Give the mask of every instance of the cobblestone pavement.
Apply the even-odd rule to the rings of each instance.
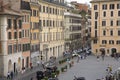
[[[63,73],[59,75],[59,80],[73,80],[74,76],[74,75],[78,77],[85,77],[86,79],[87,80],[91,80],[102,79],[100,78],[105,77],[106,73],[107,75],[106,69],[109,63],[109,65],[112,65],[113,72],[117,69],[118,69],[119,66],[120,68],[120,60],[118,61],[113,58],[109,57],[105,57],[105,60],[104,61],[100,58],[99,62],[97,61],[96,56],[88,56],[87,59],[82,60],[81,59],[79,63],[75,63],[73,67],[67,70],[67,72],[63,72]]]

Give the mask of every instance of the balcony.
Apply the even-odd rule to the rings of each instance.
[[[91,40],[98,40],[98,37],[91,37]]]
[[[67,6],[64,2],[60,2],[57,0],[44,0],[44,1],[54,4],[62,6]]]

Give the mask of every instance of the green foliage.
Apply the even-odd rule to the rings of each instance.
[[[84,10],[83,10],[80,12],[78,13],[81,14],[82,17],[85,18],[87,14],[88,13]]]
[[[57,69],[56,74],[59,75],[60,73],[59,69],[58,71]]]
[[[51,74],[53,79],[54,77],[55,79],[55,75],[57,74],[53,73]]]

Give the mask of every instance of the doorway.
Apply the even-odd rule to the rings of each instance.
[[[117,52],[116,48],[112,48],[111,50],[111,54],[113,54]]]
[[[16,71],[16,63],[14,63],[14,74]]]

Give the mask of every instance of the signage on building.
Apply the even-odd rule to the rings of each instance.
[[[100,45],[100,47],[106,47],[106,45]]]

